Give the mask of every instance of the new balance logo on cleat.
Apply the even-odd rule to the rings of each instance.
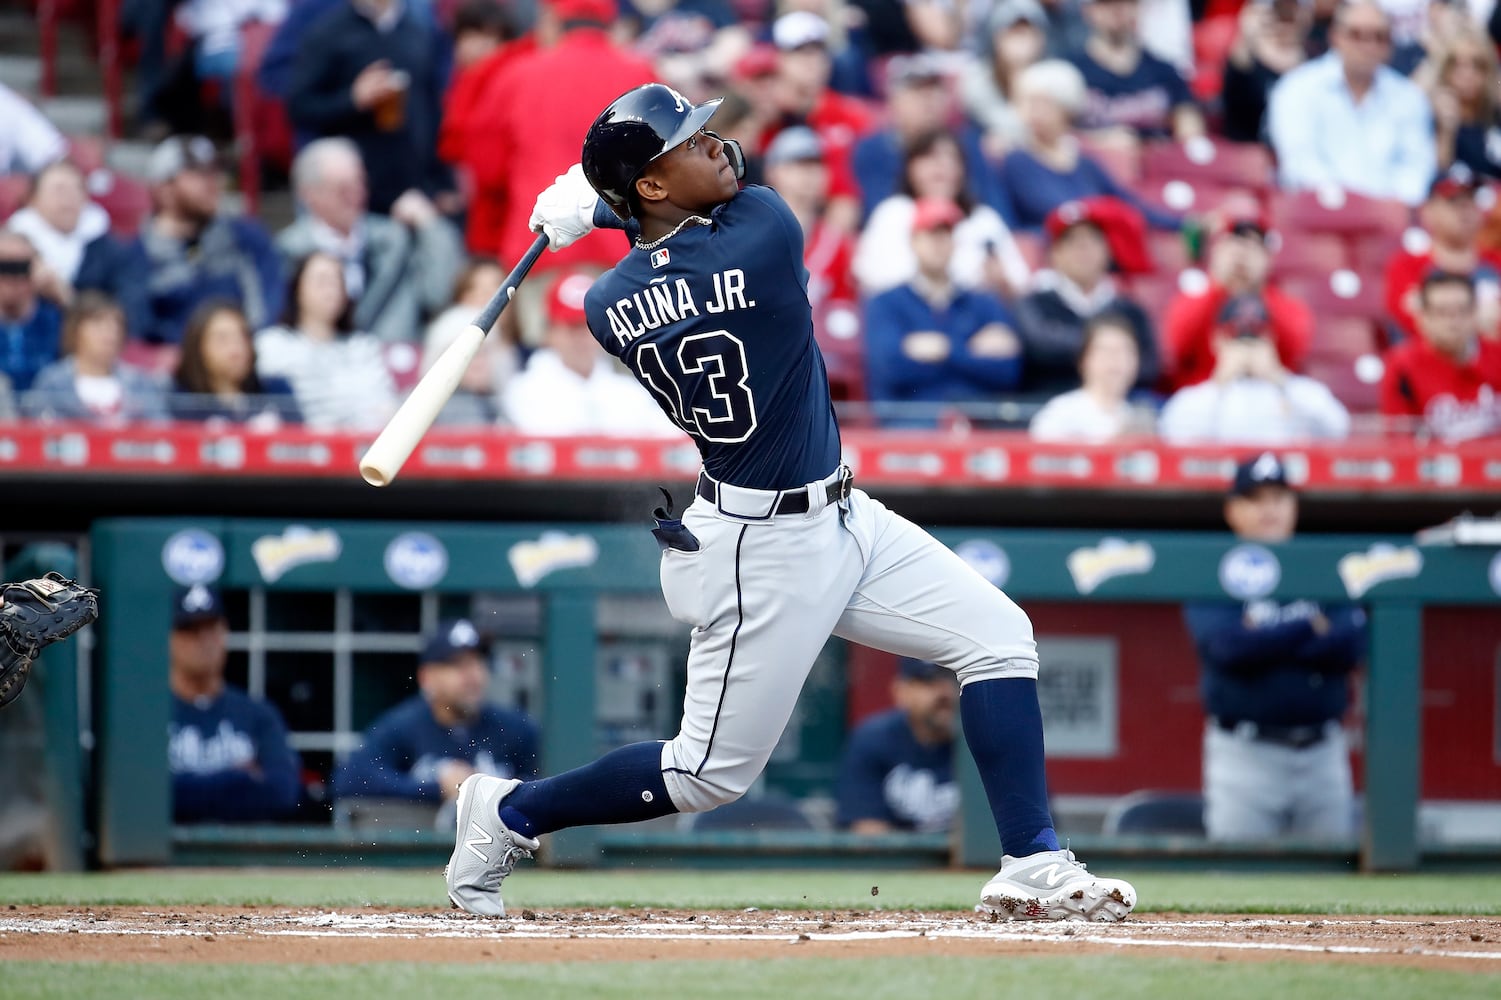
[[[1055,863],[1028,875],[1029,880],[1041,882],[1044,878],[1048,887],[1054,887],[1071,873],[1061,867]]]
[[[488,846],[494,843],[494,838],[476,823],[471,821],[470,826],[471,837],[464,841],[464,846],[482,862],[488,864],[489,858],[484,852],[480,850],[480,846]]]

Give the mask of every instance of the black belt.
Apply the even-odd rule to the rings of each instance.
[[[784,492],[769,516],[806,513],[809,509],[809,494],[806,488],[799,488]],[[848,500],[853,488],[853,476],[843,468],[841,477],[833,483],[822,484],[825,491],[825,505],[830,506]],[[698,478],[696,492],[698,496],[717,505],[718,501],[718,484],[702,471]],[[734,515],[734,510],[725,512]]]
[[[1299,726],[1286,726],[1264,725],[1252,722],[1238,722],[1215,717],[1214,724],[1221,730],[1234,734],[1244,733],[1252,739],[1295,749],[1305,749],[1321,742],[1327,737],[1326,724]]]

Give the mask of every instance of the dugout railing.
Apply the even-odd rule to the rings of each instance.
[[[428,863],[446,851],[441,831],[392,831],[382,834],[329,827],[172,827],[167,768],[167,612],[175,579],[210,579],[225,588],[267,595],[408,594],[429,601],[478,593],[527,596],[536,606],[544,771],[557,772],[593,758],[598,701],[591,671],[599,647],[598,610],[602,594],[658,602],[658,548],[646,529],[619,525],[467,524],[180,519],[114,519],[97,522],[92,532],[93,576],[105,592],[92,695],[96,739],[91,814],[101,864],[302,862]],[[1362,603],[1370,614],[1371,651],[1365,678],[1364,819],[1359,846],[1298,849],[1298,845],[1217,846],[1175,838],[1074,839],[1073,847],[1148,862],[1197,857],[1232,862],[1295,858],[1341,864],[1355,859],[1367,870],[1403,870],[1427,864],[1501,857],[1501,843],[1468,850],[1430,851],[1418,840],[1423,609],[1433,606],[1483,608],[1501,604],[1501,553],[1490,547],[1415,546],[1409,537],[1313,536],[1283,546],[1245,547],[1223,534],[942,529],[935,533],[1020,601],[1134,604],[1262,596]],[[961,751],[962,821],[952,846],[941,836],[859,841],[846,835],[802,832],[694,833],[674,830],[590,829],[564,831],[549,838],[547,861],[561,865],[661,861],[707,863],[749,856],[781,864],[817,864],[858,857],[860,863],[957,863],[991,867],[1000,850],[969,755]],[[1476,696],[1500,697],[1494,663],[1476,671]]]

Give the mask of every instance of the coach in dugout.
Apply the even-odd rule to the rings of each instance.
[[[953,738],[959,687],[952,672],[926,661],[902,657],[892,688],[895,707],[864,720],[850,735],[842,763],[837,792],[837,825],[856,834],[875,835],[901,830],[927,832],[948,831],[956,813],[960,794],[953,773]]]
[[[365,798],[429,803],[437,809],[454,801],[461,781],[477,772],[510,779],[538,777],[538,730],[526,714],[486,703],[490,674],[488,644],[469,619],[444,622],[425,642],[417,669],[419,692],[382,714],[365,733],[363,743],[335,773],[333,787],[335,799]]]
[[[1185,604],[1184,615],[1202,662],[1201,692],[1208,717],[1204,742],[1205,828],[1212,840],[1254,841],[1281,836],[1328,840],[1353,836],[1353,793],[1349,753],[1341,722],[1349,702],[1350,675],[1366,652],[1365,613],[1357,606],[1257,599],[1239,603],[1193,602]],[[1242,546],[1239,552],[1248,563],[1273,558],[1258,546],[1289,542],[1297,526],[1298,500],[1280,460],[1268,451],[1237,467],[1224,517]],[[1238,558],[1234,551],[1226,556],[1226,566]]]
[[[224,672],[227,655],[228,624],[219,592],[200,584],[180,590],[175,597],[170,640],[170,680],[172,711],[169,732],[169,758],[173,792],[173,810],[175,822],[253,822],[281,818],[295,809],[299,794],[300,760],[288,743],[285,725],[275,708],[225,684]]]

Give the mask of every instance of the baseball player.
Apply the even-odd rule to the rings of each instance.
[[[693,627],[681,729],[672,740],[628,745],[574,771],[530,782],[473,775],[460,786],[455,847],[445,875],[451,902],[472,914],[504,915],[500,886],[518,857],[529,857],[542,834],[572,826],[640,821],[674,813],[705,811],[739,798],[759,775],[787,722],[814,659],[830,635],[940,664],[956,673],[962,688],[959,714],[1003,843],[1000,871],[981,889],[981,904],[1011,918],[1120,920],[1135,906],[1135,890],[1123,881],[1096,877],[1059,846],[1048,808],[1034,638],[1027,615],[946,547],[854,486],[842,454],[823,361],[814,340],[800,226],[774,190],[738,184],[744,166],[739,146],[706,129],[719,100],[694,105],[665,85],[649,84],[626,93],[602,112],[584,138],[582,161],[539,196],[530,222],[557,249],[602,225],[626,229],[633,247],[590,291],[584,303],[590,330],[607,352],[621,360],[700,447],[703,465],[692,504],[677,518],[668,503],[656,511],[663,595],[674,618]]]

